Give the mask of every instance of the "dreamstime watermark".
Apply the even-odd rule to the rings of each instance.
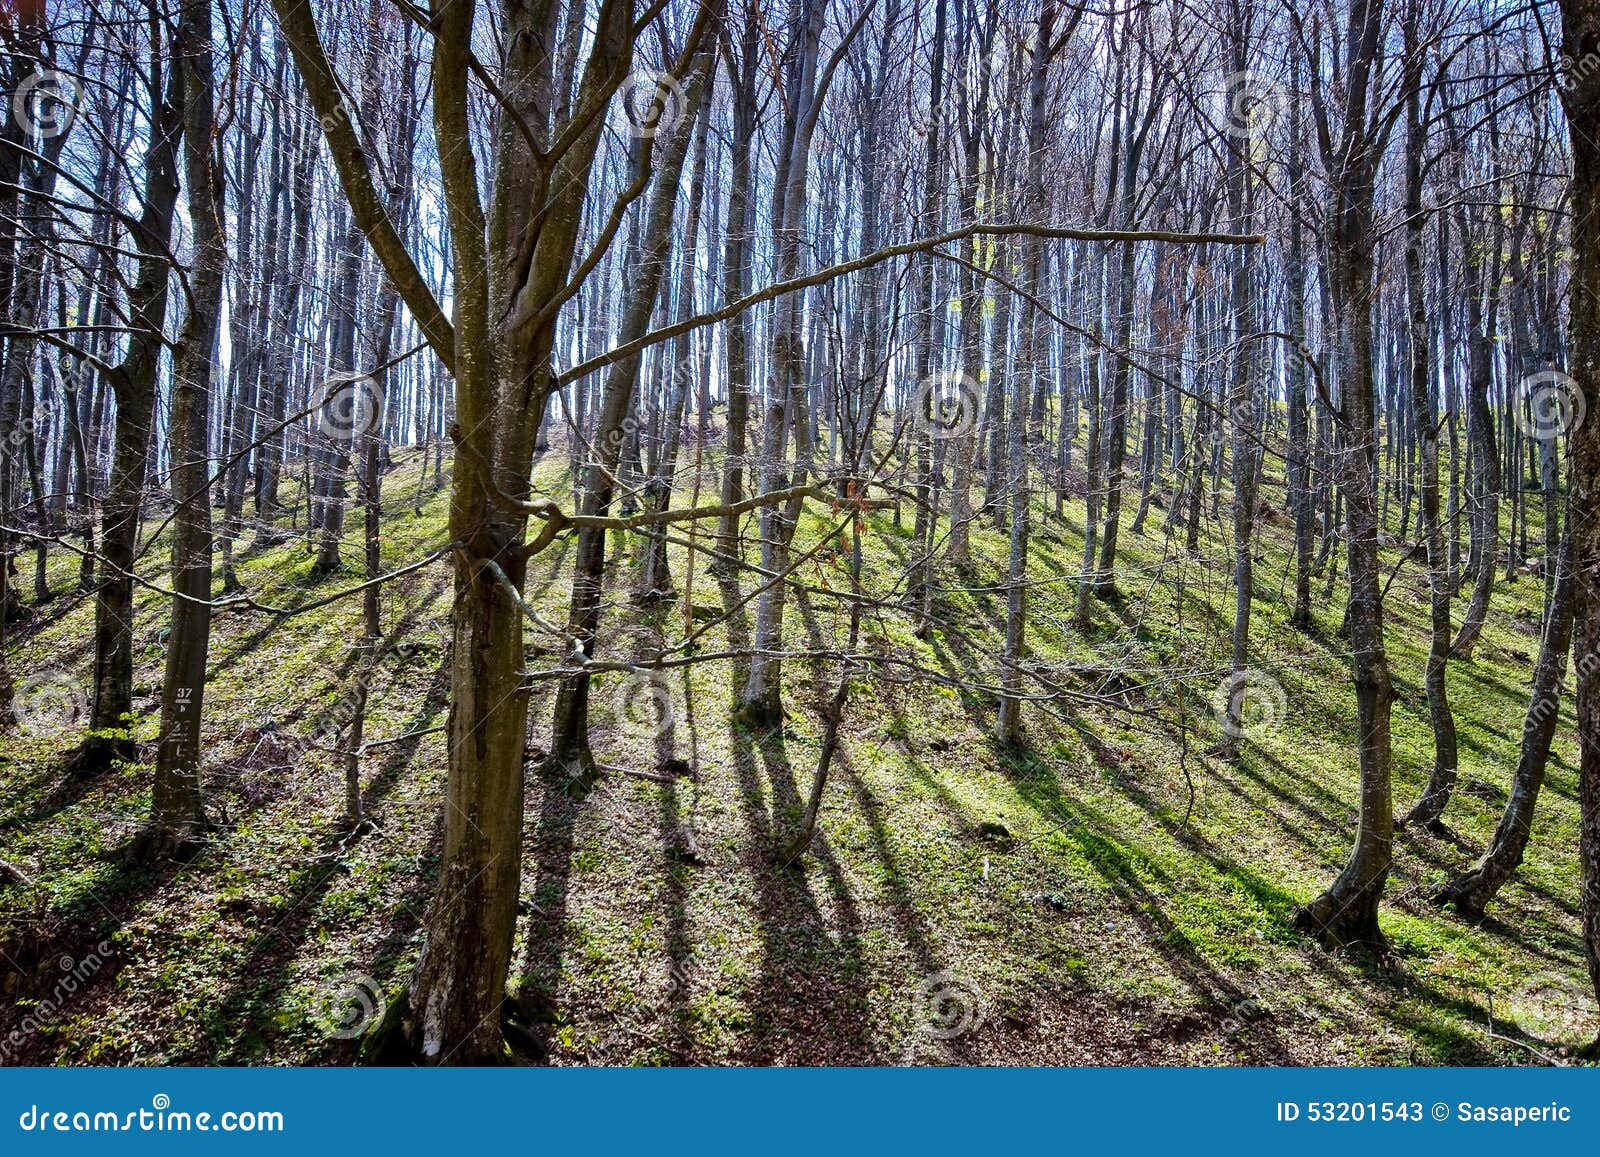
[[[1543,971],[1532,976],[1501,994],[1511,1005],[1507,1009],[1490,993],[1488,1030],[1491,1039],[1514,1040],[1494,1031],[1495,1019],[1511,1020],[1526,1033],[1554,1041],[1582,1034],[1591,1014],[1596,994],[1586,979],[1555,971]],[[1548,1062],[1559,1067],[1567,1064],[1562,1050],[1555,1055],[1538,1054]]]
[[[349,111],[346,105],[341,101],[335,105],[329,113],[318,118],[318,123],[325,133],[337,126],[350,120]]]
[[[1530,703],[1524,722],[1524,737],[1537,733],[1545,724],[1558,716],[1561,706],[1561,685],[1565,683],[1564,678],[1553,694],[1544,694]],[[1600,671],[1600,651],[1591,650],[1580,657],[1576,664],[1576,679],[1587,680]],[[1513,772],[1521,757],[1520,750],[1511,762]],[[1552,565],[1560,565],[1559,559],[1551,559]]]
[[[376,434],[382,423],[384,407],[384,391],[380,382],[372,376],[353,372],[337,372],[324,379],[319,390],[322,399],[318,425],[321,433],[335,442],[349,442],[357,437]]]
[[[991,97],[997,103],[1004,100],[1009,89],[1027,81],[1031,72],[1032,60],[1038,41],[1038,25],[1036,20],[1029,19],[1021,22],[1002,21],[997,29],[989,48],[980,61],[980,66],[988,75]]]
[[[1297,376],[1303,384],[1305,402],[1308,408],[1315,405],[1319,397],[1321,377],[1321,363],[1316,353],[1303,341],[1295,339],[1287,344],[1284,357],[1285,389],[1293,389]]]
[[[643,139],[653,138],[663,132],[670,132],[686,112],[686,97],[681,82],[669,72],[652,69],[641,69],[633,72],[626,78],[619,90],[619,100],[630,136]]]
[[[1259,429],[1263,408],[1258,399],[1257,392],[1253,389],[1242,398],[1230,404],[1229,412],[1231,420],[1236,427],[1246,432],[1253,432]]]
[[[940,971],[925,978],[917,992],[916,1010],[918,1023],[928,1035],[941,1040],[952,1039],[980,1028],[988,1017],[987,1004],[980,989],[970,978],[952,971]]]
[[[1249,1023],[1260,1019],[1266,1015],[1267,1010],[1260,1000],[1252,996],[1229,1004],[1228,1014],[1222,1018],[1219,1026],[1225,1034],[1232,1035],[1238,1033]]]
[[[1556,72],[1556,84],[1564,92],[1590,79],[1600,72],[1600,54],[1590,52],[1576,58],[1564,52],[1558,58]]]
[[[1282,686],[1274,677],[1256,668],[1247,668],[1231,674],[1220,682],[1213,699],[1213,708],[1224,734],[1231,739],[1256,737],[1279,726],[1287,715],[1287,700]]]
[[[311,1020],[332,1037],[343,1040],[356,1038],[384,1014],[385,1003],[381,986],[373,978],[361,973],[347,972],[335,977],[318,989],[313,998],[310,1011]]]
[[[942,127],[959,115],[967,104],[985,99],[990,106],[999,107],[1028,81],[1033,54],[1037,43],[1037,21],[1029,20],[1023,22],[1001,21],[986,46],[979,45],[975,67],[950,88],[946,97],[936,106],[908,107],[908,121],[911,131],[919,137],[926,137],[935,127]]]
[[[12,704],[13,717],[23,731],[36,735],[53,735],[71,729],[86,715],[88,707],[87,691],[78,680],[66,672],[58,669],[49,669],[28,675],[15,689]]]
[[[664,995],[669,1001],[686,999],[689,993],[690,981],[690,962],[686,960],[678,960],[673,963],[664,986]]]
[[[622,681],[612,694],[611,701],[614,717],[625,732],[639,738],[653,739],[665,734],[675,725],[675,714],[671,694],[665,682],[658,674],[651,672],[635,672]]]
[[[953,439],[969,433],[976,427],[982,406],[979,384],[971,376],[955,371],[943,371],[926,376],[919,384],[912,401],[918,428],[934,440]]]
[[[39,437],[42,430],[63,408],[62,401],[52,397],[36,405],[33,413],[19,420],[0,441],[0,463],[13,459],[16,455],[24,453],[31,442]]]
[[[604,431],[595,433],[595,448],[604,448],[600,464],[609,470],[620,457],[623,446],[628,440],[636,437],[643,438],[647,432],[646,426],[634,413],[630,413]],[[661,386],[668,397],[676,396],[680,391],[687,391],[698,382],[692,357],[686,356],[672,366]]]
[[[66,133],[75,121],[82,105],[84,94],[83,85],[73,76],[60,70],[39,68],[22,80],[12,94],[12,112],[18,126],[27,134],[45,139],[53,139]]]
[[[18,1123],[23,1132],[60,1133],[105,1132],[156,1132],[160,1133],[199,1132],[285,1132],[284,1113],[273,1110],[226,1110],[216,1114],[208,1111],[171,1110],[171,1097],[164,1093],[156,1093],[151,1100],[150,1107],[121,1112],[102,1110],[55,1110],[34,1104],[20,1114]]]
[[[380,650],[372,663],[364,665],[353,687],[318,718],[310,730],[302,735],[274,735],[272,743],[287,754],[293,768],[298,771],[304,752],[313,749],[324,750],[338,739],[352,723],[361,704],[369,695],[379,676],[396,672],[415,656],[417,649],[413,644],[395,643],[390,639]]]
[[[83,958],[77,959],[65,954],[57,959],[60,973],[47,996],[28,1006],[18,1006],[24,1009],[21,1021],[0,1043],[0,1065],[11,1062],[30,1037],[58,1022],[67,1004],[100,972],[112,953],[110,941],[102,940]]]
[[[1586,1015],[1594,999],[1594,992],[1590,986],[1569,974],[1548,971],[1534,975],[1521,989],[1527,999],[1540,1005],[1547,1011],[1553,1011],[1562,1016],[1577,1016]]]
[[[1535,440],[1548,440],[1576,430],[1586,418],[1586,400],[1582,390],[1571,376],[1553,367],[1525,375],[1518,384],[1513,412],[1515,424],[1525,437]]]
[[[1235,72],[1224,77],[1222,91],[1225,107],[1225,129],[1231,137],[1242,139],[1264,136],[1287,112],[1288,95],[1285,89],[1275,81],[1252,72]]]

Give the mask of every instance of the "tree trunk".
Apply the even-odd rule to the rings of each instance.
[[[1036,300],[1041,260],[1041,241],[1035,236],[1022,237],[1020,284],[1022,291],[1015,392],[1011,407],[1008,437],[1010,526],[1007,571],[1007,606],[1000,696],[994,732],[997,741],[1008,746],[1021,740],[1021,692],[1027,605],[1026,571],[1029,547],[1030,515],[1028,432],[1030,391],[1040,388],[1039,323]],[[1047,135],[1047,79],[1056,6],[1053,0],[1042,2],[1029,74],[1028,155],[1022,209],[1024,219],[1043,214],[1045,202],[1043,167]]]
[[[168,257],[178,186],[176,171],[178,145],[183,129],[183,70],[165,70],[160,44],[152,46],[150,98],[156,112],[150,130],[141,213],[133,238],[139,253],[139,274],[127,297],[135,323],[125,358],[107,375],[116,403],[112,435],[112,459],[102,511],[101,556],[95,592],[95,676],[89,735],[79,755],[78,767],[86,773],[104,767],[108,760],[132,756],[133,638],[133,568],[152,437],[151,426],[168,300]]]
[[[1436,890],[1432,898],[1436,904],[1453,906],[1461,915],[1474,920],[1482,918],[1485,908],[1521,864],[1531,830],[1535,806],[1544,780],[1552,740],[1556,729],[1573,630],[1575,575],[1570,564],[1571,542],[1564,540],[1556,566],[1557,584],[1545,628],[1528,711],[1525,718],[1519,754],[1506,807],[1488,846],[1476,864]]]
[[[1332,297],[1336,370],[1347,435],[1336,466],[1347,512],[1350,597],[1348,611],[1359,730],[1360,810],[1355,845],[1345,868],[1325,892],[1295,914],[1294,926],[1328,947],[1359,943],[1380,954],[1387,948],[1377,917],[1393,854],[1390,721],[1393,694],[1384,645],[1384,620],[1378,545],[1377,488],[1377,439],[1372,352],[1374,179],[1383,144],[1367,125],[1369,89],[1381,44],[1382,0],[1352,0],[1348,13],[1349,65],[1345,79],[1344,118],[1338,156],[1328,158],[1332,179],[1329,214],[1328,272]]]
[[[1573,460],[1570,476],[1568,523],[1575,579],[1574,636],[1577,672],[1576,708],[1580,751],[1579,857],[1583,869],[1582,932],[1591,984],[1600,998],[1600,660],[1600,469],[1600,334],[1600,75],[1586,65],[1600,49],[1600,4],[1593,0],[1563,0],[1564,65],[1568,73],[1564,94],[1569,119],[1573,166],[1570,198],[1572,259],[1569,330],[1573,379],[1587,407],[1588,419],[1570,431]],[[1600,1052],[1599,1035],[1588,1052]]]
[[[654,174],[647,212],[638,235],[638,248],[628,263],[632,272],[618,337],[623,344],[647,333],[674,243],[671,225],[682,170],[698,119],[697,108],[712,68],[714,40],[708,36],[703,45],[691,45],[695,59],[684,99],[686,106],[660,142],[659,170]],[[583,485],[581,513],[591,516],[609,513],[621,451],[635,404],[641,357],[636,354],[618,361],[607,375],[594,434],[594,462],[588,471]],[[567,631],[582,652],[571,657],[580,663],[594,656],[604,585],[606,530],[582,526],[577,534]],[[574,779],[591,779],[596,771],[588,740],[588,716],[591,676],[584,670],[561,679],[552,718],[551,762]],[[640,144],[638,181],[648,177],[651,158],[646,141]]]
[[[151,817],[151,835],[160,850],[177,849],[196,840],[206,827],[201,784],[202,756],[201,734],[211,613],[212,545],[208,437],[214,358],[227,259],[223,179],[217,163],[211,0],[191,0],[182,11],[177,42],[183,75],[185,171],[194,254],[188,278],[190,306],[175,358],[171,419],[172,491],[173,495],[172,602]]]
[[[1405,151],[1406,193],[1405,273],[1409,315],[1410,373],[1409,390],[1410,418],[1419,445],[1421,530],[1426,545],[1430,593],[1430,649],[1424,673],[1435,745],[1434,765],[1422,799],[1400,820],[1400,824],[1437,825],[1455,787],[1458,760],[1456,730],[1447,694],[1446,670],[1451,648],[1451,593],[1440,508],[1438,428],[1432,401],[1428,322],[1424,288],[1422,191],[1423,139],[1421,78],[1422,60],[1419,0],[1410,0],[1404,21],[1407,41],[1406,79],[1407,130]]]

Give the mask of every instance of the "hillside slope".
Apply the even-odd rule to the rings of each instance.
[[[756,736],[727,719],[735,663],[717,660],[666,672],[673,728],[641,704],[641,675],[609,675],[598,683],[593,738],[609,775],[589,794],[531,773],[525,816],[523,915],[513,967],[529,1049],[556,1063],[1530,1063],[1593,1038],[1577,918],[1575,738],[1567,705],[1525,864],[1478,927],[1430,907],[1427,889],[1472,861],[1499,816],[1526,705],[1542,590],[1536,578],[1499,586],[1477,659],[1449,668],[1462,752],[1461,787],[1446,817],[1456,837],[1403,833],[1383,917],[1396,954],[1388,969],[1302,944],[1287,921],[1341,865],[1356,826],[1355,713],[1337,601],[1317,601],[1314,635],[1287,626],[1288,529],[1264,525],[1254,632],[1262,675],[1282,689],[1232,765],[1208,756],[1233,607],[1225,521],[1208,520],[1200,559],[1185,559],[1154,510],[1143,536],[1124,531],[1120,603],[1099,605],[1087,638],[1069,627],[1081,546],[1081,500],[1060,524],[1039,508],[1031,566],[1030,662],[1072,695],[1026,709],[1027,750],[997,750],[982,670],[1001,649],[1005,538],[986,523],[973,529],[973,568],[939,572],[939,629],[921,641],[900,609],[875,604],[863,619],[863,648],[885,661],[855,681],[812,855],[785,871],[770,856],[808,792],[838,663],[788,661],[784,731]],[[437,864],[443,774],[450,569],[441,560],[384,588],[384,622],[401,653],[373,686],[362,781],[373,829],[349,834],[338,823],[344,788],[331,751],[296,744],[354,685],[359,598],[295,618],[234,611],[217,619],[207,704],[208,788],[216,836],[193,860],[151,868],[121,854],[149,804],[150,766],[127,765],[89,782],[66,777],[63,759],[80,733],[92,604],[65,592],[13,633],[12,670],[22,689],[49,689],[32,727],[0,733],[0,856],[31,877],[0,891],[4,1055],[7,1063],[349,1063],[355,1030],[410,973]],[[699,562],[686,604],[641,608],[627,600],[637,540],[613,566],[606,653],[631,658],[681,643],[688,619],[705,654],[747,646],[753,578],[735,593]],[[1427,644],[1425,578],[1410,562],[1390,587],[1397,804],[1418,796],[1432,757],[1421,672]],[[422,482],[416,451],[402,451],[385,483],[384,565],[407,563],[444,544],[445,494]],[[790,649],[841,648],[846,620],[831,592],[849,588],[841,559],[825,548],[799,574],[812,591],[789,600]],[[311,556],[295,541],[246,556],[240,578],[262,602],[303,604],[358,580],[351,573],[310,584]],[[155,712],[166,607],[161,594],[141,590],[135,635],[143,708]],[[911,538],[888,511],[869,519],[867,591],[893,588]],[[564,616],[563,548],[539,558],[530,601],[550,621]],[[530,755],[546,737],[552,684],[535,682]],[[559,450],[540,463],[537,482],[561,488],[567,461]],[[554,666],[549,640],[529,630],[531,672]],[[77,559],[54,553],[52,589],[71,590]],[[830,511],[811,511],[796,541],[817,546]],[[165,583],[163,542],[144,557],[150,580]],[[674,576],[684,585],[685,551],[673,546]],[[360,557],[354,517],[346,560]]]

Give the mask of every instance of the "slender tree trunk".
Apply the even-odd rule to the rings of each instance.
[[[149,98],[156,112],[151,124],[140,219],[132,237],[139,252],[138,276],[127,297],[135,325],[124,360],[107,375],[116,400],[112,434],[112,459],[102,511],[101,554],[95,593],[95,672],[90,734],[80,754],[78,767],[87,772],[104,766],[107,760],[132,756],[133,640],[133,567],[153,433],[151,426],[168,300],[168,257],[177,192],[177,149],[182,132],[183,80],[180,69],[165,69],[161,44],[152,46]]]
[[[619,335],[623,343],[647,333],[673,246],[671,223],[683,167],[698,118],[697,109],[713,63],[713,39],[695,49],[695,62],[685,93],[686,107],[660,141],[659,169],[654,176],[646,218],[639,233],[639,248],[629,264],[633,271]],[[629,414],[635,407],[640,358],[637,354],[617,362],[607,375],[594,436],[595,462],[587,473],[582,496],[582,514],[601,515],[610,511],[620,454],[628,432]],[[603,595],[606,531],[590,526],[578,530],[567,631],[582,650],[581,659],[593,657]],[[550,760],[575,779],[591,779],[596,770],[588,742],[589,674],[581,670],[560,681],[553,715]],[[640,151],[640,176],[649,172],[650,152]]]
[[[1421,80],[1422,60],[1419,0],[1410,0],[1405,19],[1407,46],[1406,225],[1405,258],[1406,286],[1409,309],[1410,380],[1409,385],[1410,418],[1418,439],[1421,473],[1419,502],[1429,576],[1430,598],[1430,648],[1424,676],[1435,743],[1434,765],[1423,797],[1400,824],[1436,825],[1450,799],[1457,777],[1457,744],[1455,724],[1447,696],[1446,671],[1451,645],[1451,591],[1440,510],[1438,432],[1432,400],[1428,321],[1424,289],[1422,191],[1423,137]]]
[[[194,254],[188,278],[190,306],[175,359],[171,424],[173,497],[172,602],[151,817],[152,834],[158,848],[172,849],[194,841],[207,827],[201,785],[202,757],[201,735],[211,614],[212,546],[208,438],[215,349],[227,258],[222,174],[216,162],[211,0],[188,0],[180,21],[177,42],[183,75],[185,171]]]
[[[1573,628],[1575,577],[1570,561],[1570,543],[1564,542],[1556,565],[1557,584],[1544,632],[1529,707],[1525,718],[1518,761],[1512,777],[1511,790],[1500,821],[1486,849],[1475,865],[1440,887],[1432,896],[1436,904],[1450,905],[1469,919],[1481,919],[1487,905],[1521,865],[1532,827],[1535,806],[1544,781],[1552,739],[1556,729]]]
[[[1245,247],[1230,255],[1233,260],[1230,291],[1233,329],[1233,353],[1228,407],[1233,426],[1232,461],[1235,610],[1232,633],[1231,680],[1220,752],[1226,759],[1235,757],[1243,725],[1240,713],[1246,698],[1243,692],[1250,661],[1250,626],[1254,594],[1254,534],[1257,497],[1256,446],[1262,425],[1254,373],[1258,347],[1251,339],[1256,324],[1254,247]],[[1235,234],[1251,233],[1253,196],[1248,151],[1254,144],[1253,134],[1247,125],[1244,135],[1230,137],[1227,155],[1229,217]],[[1230,11],[1229,68],[1234,76],[1245,76],[1250,32],[1244,8],[1237,1]]]
[[[1021,240],[1021,310],[1015,394],[1011,409],[1008,437],[1010,524],[1007,570],[1007,611],[1000,681],[1003,688],[993,731],[998,742],[1009,745],[1021,741],[1021,694],[1027,608],[1027,570],[1030,524],[1028,433],[1031,391],[1041,388],[1038,310],[1034,303],[1040,279],[1041,241],[1028,235]],[[1022,204],[1025,220],[1030,213],[1040,213],[1045,203],[1043,167],[1047,136],[1047,80],[1056,8],[1054,0],[1041,3],[1029,78],[1028,157]]]
[[[1359,943],[1378,953],[1387,950],[1377,917],[1393,854],[1390,719],[1393,696],[1384,643],[1384,619],[1378,545],[1377,486],[1377,441],[1372,340],[1374,181],[1382,146],[1367,123],[1369,91],[1381,46],[1382,0],[1352,0],[1348,11],[1347,40],[1350,56],[1344,91],[1344,117],[1337,157],[1327,158],[1334,175],[1330,192],[1328,271],[1333,304],[1334,348],[1346,438],[1338,458],[1338,476],[1347,511],[1350,596],[1347,610],[1357,704],[1360,810],[1355,845],[1344,869],[1326,891],[1295,914],[1294,925],[1328,947]]]

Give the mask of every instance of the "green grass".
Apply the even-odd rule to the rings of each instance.
[[[1232,599],[1227,502],[1191,560],[1163,536],[1158,508],[1141,536],[1122,532],[1118,603],[1099,603],[1089,632],[1071,628],[1084,508],[1075,500],[1060,524],[1038,508],[1030,567],[1030,662],[1074,696],[1026,708],[1027,747],[1003,752],[990,739],[993,666],[1003,629],[1005,537],[986,521],[973,525],[972,568],[938,572],[939,629],[918,640],[905,613],[880,607],[864,618],[862,648],[897,660],[855,682],[812,856],[788,872],[771,863],[810,786],[834,664],[787,662],[784,731],[755,736],[728,721],[738,668],[721,660],[672,671],[676,751],[696,773],[672,784],[614,773],[583,799],[531,774],[524,829],[523,907],[512,975],[541,1043],[557,1063],[785,1062],[1526,1063],[1593,1038],[1577,927],[1575,738],[1567,706],[1524,866],[1477,927],[1431,908],[1427,888],[1470,863],[1497,821],[1526,706],[1541,595],[1537,579],[1499,586],[1476,660],[1450,666],[1464,782],[1446,816],[1458,839],[1403,834],[1382,920],[1396,953],[1390,968],[1314,950],[1289,929],[1290,913],[1332,878],[1348,851],[1356,819],[1355,716],[1339,602],[1317,602],[1314,634],[1288,626],[1288,530],[1264,525],[1253,632],[1259,665],[1283,686],[1287,713],[1227,764],[1206,753],[1219,734],[1210,701],[1225,668]],[[410,973],[438,860],[445,743],[438,733],[370,752],[362,771],[377,831],[344,843],[336,825],[343,788],[329,755],[312,750],[290,772],[262,728],[302,732],[352,687],[361,604],[351,598],[297,619],[230,613],[217,619],[206,703],[207,787],[219,834],[192,862],[156,867],[126,863],[119,853],[149,804],[150,767],[135,763],[83,784],[61,771],[76,732],[0,736],[0,854],[36,881],[0,893],[0,939],[17,993],[49,991],[59,960],[109,938],[110,964],[27,1039],[25,1058],[41,1063],[348,1062],[354,1043],[328,1032],[329,998],[361,976],[394,993]],[[374,688],[366,736],[380,740],[444,723],[450,577],[444,560],[385,588],[385,628],[421,649]],[[1433,758],[1421,677],[1427,642],[1425,578],[1414,562],[1402,568],[1388,599],[1397,807],[1417,798]],[[92,606],[64,592],[25,629],[9,657],[16,677],[53,669],[86,683]],[[446,541],[443,491],[413,514],[418,458],[405,451],[385,483],[384,566],[408,562]],[[680,606],[642,610],[627,600],[637,543],[613,536],[608,650],[637,656],[683,639]],[[788,648],[843,646],[846,618],[824,591],[849,587],[842,560],[824,551],[797,576],[817,592],[789,599]],[[288,605],[332,592],[354,574],[310,584],[311,556],[296,541],[243,558],[240,579],[261,600]],[[651,770],[661,753],[619,711],[623,675],[597,679],[592,736],[602,763]],[[135,629],[141,739],[153,739],[165,597],[141,590]],[[868,519],[865,588],[890,590],[908,559],[909,538],[886,511]],[[558,544],[533,564],[530,601],[551,622],[564,616],[566,548]],[[956,1036],[929,1032],[930,993],[983,1010]],[[742,645],[753,605],[700,639],[705,653]],[[559,449],[540,462],[536,484],[564,498],[567,460]],[[689,600],[720,611],[726,596],[701,560]],[[546,743],[552,685],[536,685],[529,743]],[[549,667],[552,640],[529,630],[529,670]],[[796,542],[814,546],[832,513],[808,511]],[[52,589],[71,590],[77,561],[51,558]],[[704,862],[691,864],[676,849],[681,825],[691,824]],[[151,581],[164,582],[161,542],[144,560]],[[345,558],[359,559],[359,519],[352,519]],[[673,547],[673,574],[684,583],[685,551]],[[689,471],[674,502],[691,502]]]

